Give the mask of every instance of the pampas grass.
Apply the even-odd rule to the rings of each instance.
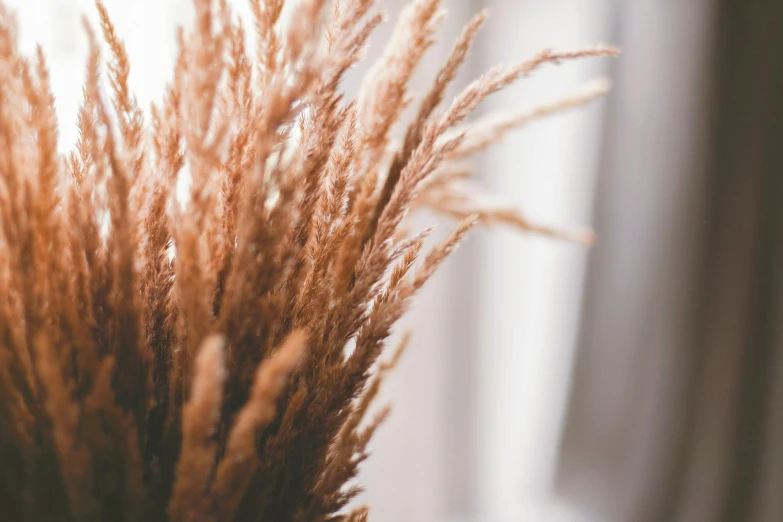
[[[365,521],[369,509],[351,506],[361,488],[353,481],[372,437],[389,410],[367,417],[382,380],[402,351],[383,362],[384,342],[412,298],[476,222],[510,224],[526,231],[569,237],[575,234],[533,224],[518,211],[468,187],[465,157],[498,141],[511,128],[547,114],[589,101],[605,89],[601,85],[566,100],[470,124],[465,120],[485,97],[549,64],[617,53],[611,46],[542,53],[510,67],[492,69],[447,103],[443,98],[487,14],[479,12],[464,29],[409,123],[399,121],[411,102],[408,81],[433,40],[444,13],[438,0],[415,0],[406,7],[386,49],[354,101],[340,93],[340,78],[360,59],[369,36],[382,19],[372,0],[302,0],[289,24],[280,23],[283,0],[251,0],[256,49],[246,49],[246,31],[224,1],[196,0],[194,30],[178,33],[179,49],[173,78],[160,103],[143,112],[128,87],[130,66],[126,49],[101,1],[96,4],[109,54],[106,73],[96,32],[85,22],[90,45],[76,148],[63,158],[57,152],[58,130],[47,64],[41,51],[31,60],[18,54],[13,16],[0,9],[0,500],[6,520]],[[401,225],[409,212],[423,205],[460,221],[444,241],[423,255],[425,232],[408,236]]]

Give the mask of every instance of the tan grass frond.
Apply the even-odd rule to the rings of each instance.
[[[464,133],[465,137],[457,148],[450,153],[449,160],[469,156],[496,144],[501,140],[511,131],[548,116],[560,113],[570,109],[584,105],[607,93],[612,85],[607,79],[601,78],[590,82],[574,93],[534,106],[486,116],[460,128],[453,129],[444,139]]]
[[[574,227],[558,227],[537,222],[529,218],[515,205],[497,196],[488,194],[469,180],[453,178],[442,183],[433,184],[422,191],[416,203],[426,207],[442,215],[457,219],[462,219],[475,214],[484,225],[507,225],[527,233],[533,233],[553,238],[591,245],[594,240],[594,235],[590,229]]]
[[[224,454],[217,468],[212,489],[211,515],[217,521],[231,519],[249,483],[259,464],[256,446],[259,435],[275,417],[277,402],[290,373],[300,364],[305,354],[306,332],[296,331],[289,335],[280,347],[265,361],[258,368],[247,404],[240,410],[229,434]]]
[[[218,336],[205,339],[195,360],[193,385],[188,401],[183,409],[182,447],[176,472],[176,479],[173,489],[169,512],[173,519],[187,521],[201,519],[205,510],[203,492],[208,486],[208,482],[216,456],[217,447],[214,437],[220,416],[226,370],[224,359],[224,339]]]

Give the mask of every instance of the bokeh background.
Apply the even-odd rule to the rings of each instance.
[[[610,76],[615,88],[602,100],[520,130],[476,160],[477,178],[484,186],[517,202],[532,219],[557,225],[589,225],[599,238],[592,248],[500,229],[476,231],[425,290],[402,327],[414,330],[413,344],[383,392],[395,412],[377,438],[362,476],[375,522],[542,521],[778,522],[783,520],[783,72],[783,2],[777,0],[443,0],[449,11],[439,40],[413,84],[423,90],[463,24],[477,9],[490,8],[490,18],[458,83],[462,85],[494,64],[523,60],[542,48],[569,48],[603,42],[622,46],[619,60],[571,63],[549,68],[486,101],[480,113],[536,104],[573,91],[593,76]],[[96,18],[91,0],[5,0],[18,14],[23,48],[31,52],[39,42],[49,57],[60,120],[63,151],[73,143],[87,49],[79,17]],[[174,27],[190,21],[190,0],[104,0],[132,57],[130,84],[143,105],[159,98],[174,61]],[[345,88],[352,93],[390,31],[403,0],[378,0],[391,19],[378,31],[365,65],[350,73]],[[415,221],[447,231],[449,221],[423,214]],[[244,0],[234,0],[239,16],[249,16]]]

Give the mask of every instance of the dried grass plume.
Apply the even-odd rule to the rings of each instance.
[[[487,14],[479,12],[459,37],[409,122],[400,121],[412,99],[408,81],[434,39],[444,13],[439,0],[415,0],[406,7],[384,52],[355,99],[347,99],[340,89],[342,75],[361,58],[369,36],[382,19],[373,0],[300,0],[295,18],[282,23],[283,0],[250,0],[256,44],[249,50],[245,30],[224,1],[196,0],[193,30],[179,33],[179,49],[172,80],[159,103],[145,112],[129,89],[129,56],[102,2],[97,2],[101,33],[108,51],[107,69],[95,31],[85,22],[90,45],[76,147],[64,157],[57,152],[58,130],[48,68],[41,50],[31,60],[18,53],[14,17],[0,6],[0,503],[5,521],[365,521],[369,510],[352,505],[360,489],[354,480],[370,439],[389,411],[367,414],[390,363],[379,363],[384,344],[411,299],[475,223],[507,223],[526,231],[562,236],[569,234],[531,223],[518,211],[468,187],[464,158],[497,142],[512,128],[549,113],[583,103],[605,90],[601,85],[562,101],[471,123],[466,119],[485,97],[551,63],[618,53],[611,46],[543,53],[509,67],[491,69],[448,103],[443,99]],[[422,205],[460,220],[453,233],[423,256],[425,232],[408,237],[401,226],[408,213]]]

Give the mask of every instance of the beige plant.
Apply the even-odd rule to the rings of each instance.
[[[481,12],[466,26],[398,142],[392,137],[411,98],[406,85],[433,40],[443,14],[439,0],[415,0],[405,8],[389,44],[355,100],[347,100],[340,90],[341,76],[360,59],[370,33],[382,21],[372,0],[302,0],[289,24],[279,22],[283,0],[251,0],[257,46],[247,50],[245,30],[224,1],[196,0],[194,30],[180,34],[174,77],[161,102],[146,115],[128,89],[128,55],[100,1],[96,4],[110,57],[107,77],[111,95],[103,94],[100,46],[87,23],[90,49],[76,148],[60,157],[53,95],[42,51],[31,62],[17,52],[14,19],[4,7],[0,13],[0,503],[5,521],[246,521],[366,520],[368,509],[350,507],[360,489],[354,480],[370,439],[388,413],[386,408],[367,418],[371,403],[391,363],[378,362],[386,339],[412,297],[477,221],[508,223],[529,231],[560,235],[559,231],[533,225],[514,209],[466,189],[465,157],[499,140],[507,131],[536,117],[588,101],[604,90],[602,86],[544,107],[468,124],[465,119],[485,97],[549,63],[617,53],[610,47],[541,53],[514,66],[492,69],[444,105],[443,98],[486,16]],[[400,226],[410,210],[423,205],[461,220],[446,240],[422,255],[426,231],[407,238]]]

